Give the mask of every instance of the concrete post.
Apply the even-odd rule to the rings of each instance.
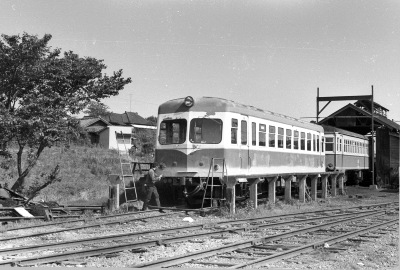
[[[286,202],[290,202],[292,198],[291,195],[291,182],[293,178],[293,175],[289,176],[288,178],[284,179],[285,181],[285,200]]]
[[[344,174],[340,174],[338,179],[339,183],[339,195],[344,195]]]
[[[228,179],[226,185],[226,202],[229,208],[231,214],[234,214],[236,210],[235,205],[235,196],[236,198],[235,192],[236,178],[232,177],[228,177]]]
[[[337,196],[337,188],[336,190],[337,176],[339,175],[331,175],[331,196],[333,197]]]
[[[268,200],[269,202],[274,204],[276,201],[276,182],[278,178],[278,176],[275,177],[267,179],[268,181]]]
[[[257,209],[258,205],[257,198],[258,191],[258,187],[257,184],[262,180],[259,178],[248,179],[247,180],[250,185],[249,187],[250,191],[250,201],[253,203],[254,209]]]
[[[300,176],[301,178],[299,180],[299,201],[304,203],[306,200],[305,194],[306,192],[306,179],[308,175],[303,175],[305,176]]]
[[[322,179],[321,177],[322,183],[322,192],[321,197],[322,199],[326,199],[327,197],[328,175],[322,175]]]
[[[312,176],[311,181],[311,199],[314,201],[318,200],[317,199],[317,184],[319,175],[314,175],[316,176]]]
[[[114,211],[119,209],[119,184],[115,185],[109,186],[109,203],[108,201],[110,211]]]

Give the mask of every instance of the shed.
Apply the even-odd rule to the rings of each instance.
[[[399,169],[400,165],[399,161],[400,151],[399,143],[400,131],[400,125],[393,121],[387,118],[388,109],[375,102],[373,103],[374,111],[374,129],[375,141],[374,145],[376,177],[378,184],[381,180],[381,184],[398,186],[399,180]],[[328,125],[371,137],[372,125],[372,114],[371,112],[372,104],[370,100],[359,100],[353,104],[349,104],[338,110],[320,121],[319,124]]]

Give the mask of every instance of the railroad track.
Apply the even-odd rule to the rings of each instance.
[[[252,266],[257,266],[296,256],[313,250],[321,247],[327,250],[341,250],[331,246],[344,240],[361,241],[363,240],[352,237],[380,237],[375,235],[368,235],[370,231],[384,230],[391,227],[399,222],[398,217],[389,219],[380,219],[376,217],[383,217],[384,213],[377,213],[353,218],[349,218],[345,220],[329,222],[325,224],[301,228],[291,231],[271,236],[253,239],[216,248],[169,258],[165,258],[143,264],[131,266],[136,268],[153,267],[168,267],[181,265],[186,266],[192,265],[199,267],[206,265],[211,265],[217,267],[225,267],[229,269],[237,269]],[[353,230],[335,230],[331,228],[339,225],[343,226],[348,224],[353,225]],[[302,243],[305,237],[306,238],[313,234],[318,234],[318,238],[325,238],[322,240],[313,240]],[[360,222],[362,220],[367,220],[366,225],[355,224],[356,221]],[[378,231],[381,234],[386,233]],[[288,242],[281,242],[286,240]],[[330,235],[337,234],[334,236]]]
[[[322,226],[332,226],[347,221],[375,216],[384,216],[385,210],[379,209],[367,210],[354,212],[350,210],[361,206],[344,209],[335,209],[320,211],[265,217],[221,222],[217,224],[203,225],[203,224],[140,232],[124,234],[112,235],[101,237],[31,246],[20,247],[8,249],[1,249],[0,254],[3,258],[13,254],[18,254],[19,258],[4,261],[0,261],[0,265],[24,265],[24,266],[47,263],[69,260],[91,256],[96,256],[128,250],[180,242],[196,238],[202,238],[216,236],[225,236],[232,233],[245,232],[253,232],[257,230],[274,229],[275,228],[282,230],[283,226],[293,226],[301,224],[309,227],[317,222],[325,222],[325,225],[314,225],[315,228],[308,228],[308,230],[320,230]],[[41,255],[29,258],[20,255],[26,252],[41,251],[50,250],[55,253],[48,255]],[[107,247],[100,247],[82,248],[82,246],[94,245],[100,243],[107,243]],[[382,207],[388,206],[388,204],[367,205],[360,208]],[[247,241],[247,245],[260,240],[257,238]],[[189,234],[187,233],[194,230],[201,230],[200,233]],[[73,251],[60,250],[60,249],[75,247]],[[139,239],[148,236],[153,239],[147,240]],[[275,231],[276,237],[281,237],[279,232]],[[329,221],[336,218],[336,221],[329,223]],[[345,211],[350,211],[350,213],[340,213]],[[155,236],[161,236],[156,239]]]

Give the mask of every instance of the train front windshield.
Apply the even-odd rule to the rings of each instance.
[[[199,118],[195,118],[191,120],[190,125],[189,139],[191,143],[208,144],[217,144],[221,142],[222,138],[222,119]]]
[[[189,136],[189,140],[191,143],[206,144],[217,144],[221,142],[222,138],[222,129],[223,123],[221,119],[199,118],[195,118],[190,121]],[[182,144],[186,142],[187,122],[185,119],[174,119],[172,120],[165,120],[161,122],[160,126],[159,143],[162,145],[178,144]]]
[[[173,120],[164,120],[160,125],[159,143],[162,145],[177,144],[181,144],[185,142],[186,140],[187,121],[184,119],[175,119]]]

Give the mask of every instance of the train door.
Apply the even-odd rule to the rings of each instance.
[[[250,163],[249,148],[249,117],[247,116],[242,116],[242,118],[240,124],[241,136],[239,148],[239,155],[240,159],[241,169],[244,173],[247,173],[250,167]]]

